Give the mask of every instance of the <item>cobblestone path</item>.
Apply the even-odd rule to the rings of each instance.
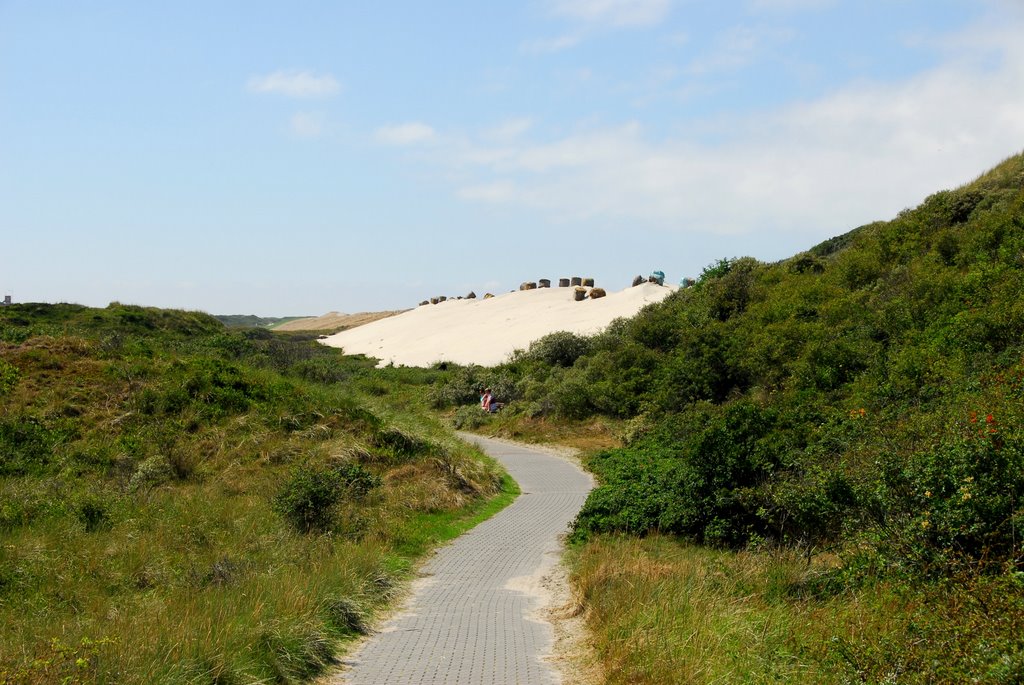
[[[510,506],[441,549],[427,564],[406,608],[365,643],[350,659],[348,668],[331,681],[337,685],[367,685],[498,684],[540,685],[559,682],[555,672],[541,659],[552,649],[553,635],[551,625],[533,616],[543,603],[543,590],[538,582],[545,569],[557,563],[561,550],[559,538],[578,512],[592,486],[591,478],[569,461],[519,445],[464,434],[502,464],[522,488],[522,494]]]

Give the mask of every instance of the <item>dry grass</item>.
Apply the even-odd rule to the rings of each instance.
[[[1024,644],[1024,599],[1020,588],[1008,579],[975,577],[949,583],[843,582],[836,577],[836,558],[817,559],[809,566],[803,557],[789,552],[726,552],[691,546],[666,538],[645,538],[600,538],[576,550],[572,558],[574,584],[586,610],[589,627],[610,683],[804,683],[897,682],[901,683],[1020,682]]]

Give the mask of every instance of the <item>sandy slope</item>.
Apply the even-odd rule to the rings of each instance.
[[[399,314],[406,310],[396,311],[366,312],[354,314],[346,314],[338,312],[331,312],[318,317],[312,317],[297,319],[275,327],[276,331],[300,331],[337,330],[343,328],[351,328],[363,325],[384,318]]]
[[[592,334],[604,329],[614,318],[634,316],[644,305],[659,301],[676,289],[671,287],[646,283],[593,300],[574,301],[572,288],[549,288],[508,293],[490,299],[450,300],[434,305],[425,305],[413,310],[338,333],[323,340],[326,345],[343,348],[348,354],[363,354],[380,359],[382,365],[428,366],[439,361],[450,361],[462,364],[496,365],[506,360],[514,349],[527,349],[532,341],[554,331],[570,331],[581,334]]]

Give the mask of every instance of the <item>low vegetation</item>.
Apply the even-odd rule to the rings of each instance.
[[[541,339],[501,368],[457,370],[447,385],[432,391],[438,406],[462,397],[482,377],[503,386],[504,416],[487,420],[486,430],[526,433],[602,423],[621,439],[617,446],[594,451],[587,461],[600,480],[576,522],[572,538],[579,543],[577,577],[614,682],[694,682],[783,678],[813,682],[1022,682],[1024,670],[1024,299],[1024,156],[1015,156],[967,186],[935,194],[893,220],[864,226],[781,262],[767,265],[750,258],[724,259],[710,265],[693,285],[590,338],[561,333]],[[693,592],[686,577],[714,579],[709,592]],[[733,627],[717,623],[724,612],[742,616]]]
[[[365,632],[373,612],[393,597],[419,555],[509,500],[514,487],[498,469],[419,410],[435,371],[370,371],[371,363],[316,344],[309,336],[282,336],[258,329],[229,331],[208,315],[114,304],[102,310],[68,305],[18,305],[0,309],[0,683],[180,683],[305,682],[332,663],[342,641]]]
[[[308,318],[300,316],[288,317],[261,317],[254,315],[215,315],[216,319],[229,328],[274,328],[282,324],[301,319]]]

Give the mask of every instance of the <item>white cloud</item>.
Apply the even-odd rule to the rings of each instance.
[[[574,47],[580,43],[584,37],[583,32],[574,32],[547,39],[537,39],[525,42],[522,47],[522,50],[527,53],[534,54],[549,53],[556,52]]]
[[[323,112],[297,112],[290,118],[289,127],[292,133],[301,138],[313,138],[318,137],[323,133],[325,118]]]
[[[322,74],[318,75],[308,71],[292,70],[279,70],[266,75],[251,77],[247,83],[247,88],[250,92],[261,93],[277,94],[298,98],[322,97],[336,95],[340,90],[340,83],[330,74]]]
[[[494,203],[504,203],[509,202],[515,199],[517,194],[516,186],[513,183],[505,181],[481,184],[461,188],[457,191],[457,195],[462,199],[474,201],[482,201]]]
[[[436,139],[436,132],[431,126],[418,122],[410,122],[401,124],[383,126],[376,129],[374,136],[377,141],[389,145],[409,145],[427,142]]]
[[[522,205],[565,221],[626,222],[672,230],[737,234],[755,231],[794,231],[823,238],[875,219],[886,218],[937,190],[961,184],[1024,147],[1024,44],[1019,45],[1020,26],[968,33],[951,42],[959,51],[944,65],[897,83],[861,83],[844,87],[820,99],[726,120],[718,119],[676,135],[654,136],[637,123],[579,131],[553,140],[478,141],[443,150],[449,158],[457,158],[459,197],[467,200]]]
[[[758,11],[790,11],[813,10],[821,9],[832,6],[836,4],[836,0],[750,0],[749,5],[751,9]]]
[[[616,27],[643,26],[658,24],[666,18],[671,8],[671,0],[554,0],[551,7],[552,14],[567,17],[585,23]]]
[[[484,131],[484,137],[488,139],[499,141],[508,141],[518,138],[530,130],[533,125],[533,120],[527,117],[519,117],[506,120]]]
[[[671,9],[673,0],[549,0],[549,10],[552,15],[573,21],[576,25],[574,29],[555,37],[531,40],[522,44],[522,50],[527,53],[551,53],[575,47],[600,29],[613,29],[646,27],[661,24],[668,16]]]
[[[700,74],[741,69],[755,62],[764,51],[772,45],[788,42],[795,37],[795,33],[787,29],[770,28],[734,27],[718,37],[714,50],[706,55],[699,57],[689,64],[687,70],[691,73]]]

